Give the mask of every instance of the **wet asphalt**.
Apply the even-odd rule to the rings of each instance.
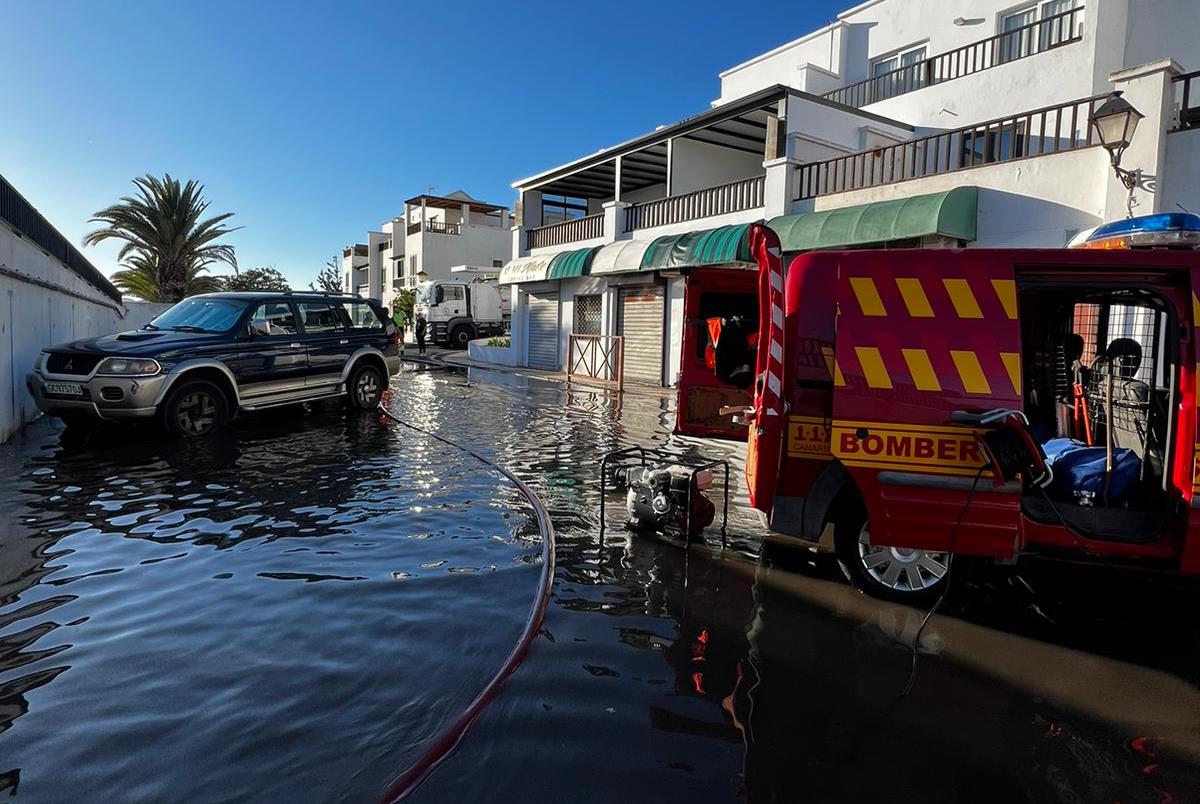
[[[904,697],[921,611],[865,598],[846,585],[833,562],[792,546],[769,543],[744,502],[740,445],[673,438],[673,400],[655,393],[612,398],[603,392],[491,371],[453,372],[434,369],[401,373],[384,403],[397,415],[502,463],[534,488],[551,513],[559,537],[554,585],[542,631],[525,661],[448,759],[414,793],[415,801],[1192,801],[1200,797],[1200,660],[1196,587],[1162,578],[1054,563],[996,569],[963,565],[946,606],[921,635],[914,690]],[[0,450],[0,787],[22,800],[371,800],[426,747],[499,666],[520,630],[538,577],[540,544],[528,506],[501,477],[459,451],[387,423],[325,404],[249,417],[205,444],[175,445],[148,431],[109,431],[78,439],[43,421]],[[608,528],[599,531],[599,457],[609,450],[636,445],[730,460],[734,469],[728,548],[713,529],[691,547],[622,530],[619,494],[608,495]]]

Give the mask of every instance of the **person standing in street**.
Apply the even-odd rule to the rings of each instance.
[[[416,319],[415,330],[419,354],[425,354],[426,349],[425,344],[425,339],[427,327],[427,323],[423,315],[419,314]]]

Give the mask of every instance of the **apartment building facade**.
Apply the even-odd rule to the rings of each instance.
[[[478,201],[461,190],[445,196],[426,194],[406,199],[403,213],[383,223],[378,230],[367,232],[367,243],[348,245],[343,249],[343,291],[380,300],[389,307],[399,290],[414,290],[421,282],[452,278],[453,269],[464,267],[487,271],[499,271],[511,252],[511,223],[507,207]]]
[[[515,183],[519,201],[511,255],[500,280],[513,285],[513,363],[559,370],[571,363],[571,332],[595,338],[623,337],[625,379],[672,386],[679,368],[687,272],[702,266],[748,267],[745,225],[764,219],[780,234],[786,251],[872,247],[1062,247],[1080,230],[1131,214],[1200,208],[1200,142],[1192,70],[1200,66],[1200,48],[1188,34],[1200,23],[1200,4],[1187,0],[1043,0],[1015,5],[1009,0],[873,0],[843,12],[833,23],[720,73],[720,95],[706,112]],[[1120,162],[1126,181],[1120,179],[1091,119],[1117,93],[1143,116]]]

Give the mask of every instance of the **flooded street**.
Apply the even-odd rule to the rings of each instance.
[[[557,532],[556,574],[543,629],[526,659],[453,753],[413,794],[415,801],[1191,801],[1200,798],[1200,627],[1193,616],[1200,592],[1117,571],[1044,566],[965,574],[942,613],[924,630],[913,693],[903,696],[922,612],[860,596],[842,581],[836,567],[798,550],[764,545],[757,519],[746,509],[738,445],[673,439],[674,400],[628,393],[619,407],[603,394],[508,374],[405,371],[384,403],[397,416],[494,460],[528,483],[548,507]],[[352,417],[335,404],[249,416],[220,436],[186,444],[164,442],[152,432],[120,430],[77,443],[43,421],[0,451],[0,789],[24,801],[129,800],[374,801],[488,682],[520,634],[537,583],[541,545],[532,511],[511,483],[469,455],[373,414]],[[620,495],[609,498],[607,532],[599,533],[599,458],[609,450],[638,445],[734,459],[729,549],[713,529],[692,549],[623,531]]]

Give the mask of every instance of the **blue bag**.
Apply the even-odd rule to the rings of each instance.
[[[1104,491],[1106,461],[1106,448],[1097,446],[1089,446],[1073,439],[1057,438],[1044,443],[1043,448],[1054,475],[1049,491],[1074,502],[1077,492],[1088,492],[1099,497]],[[1119,500],[1139,476],[1141,468],[1141,460],[1131,449],[1114,449],[1112,477],[1109,486],[1109,501]]]

